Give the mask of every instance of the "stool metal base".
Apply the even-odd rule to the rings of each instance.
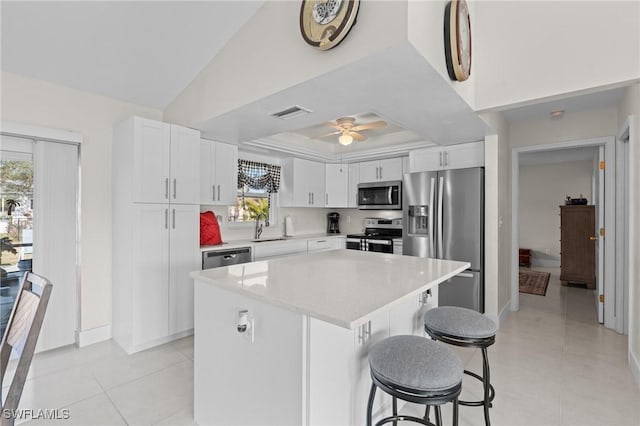
[[[442,422],[440,405],[449,402],[453,402],[453,426],[458,426],[458,396],[460,395],[462,383],[458,383],[455,387],[435,392],[423,392],[415,393],[399,388],[393,384],[387,382],[372,373],[372,383],[367,408],[367,426],[372,426],[372,418],[373,404],[375,397],[376,389],[379,388],[393,397],[393,415],[380,420],[373,426],[379,426],[393,422],[394,426],[400,421],[409,421],[428,426],[442,426]],[[426,405],[425,418],[403,415],[397,414],[397,398],[409,402]],[[436,424],[429,422],[429,407],[433,405],[436,416]]]
[[[484,393],[483,400],[477,401],[458,401],[459,405],[470,406],[482,406],[484,411],[485,425],[489,426],[491,425],[489,413],[489,408],[493,407],[492,402],[495,397],[495,390],[490,381],[490,371],[487,352],[487,347],[491,345],[495,342],[495,335],[484,338],[465,338],[458,336],[454,336],[439,332],[431,329],[425,325],[425,331],[432,339],[456,346],[474,348],[480,348],[482,353],[483,363],[483,376],[464,369],[464,373],[481,381],[483,385]]]

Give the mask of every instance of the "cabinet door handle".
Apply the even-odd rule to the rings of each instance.
[[[311,203],[311,192],[308,192],[308,205],[312,204]]]
[[[365,341],[370,339],[371,337],[371,321],[368,321],[364,326],[364,339]]]
[[[440,151],[439,156],[439,166],[442,167],[443,165],[443,153],[444,152]]]
[[[175,177],[173,180],[173,199],[176,199],[176,185],[177,187],[176,181],[177,181]]]
[[[212,201],[215,201],[216,197],[216,192],[215,185],[212,185]]]
[[[218,195],[217,200],[220,201],[220,185],[217,185]]]
[[[168,229],[168,209],[165,209],[165,229]]]
[[[449,165],[448,156],[448,152],[445,151],[444,154],[445,166],[448,166]]]
[[[382,174],[383,169],[381,165],[380,168],[379,166],[380,174],[379,178],[382,179],[383,177],[383,172]]]
[[[176,213],[176,209],[174,209],[176,208],[172,209],[172,229],[174,229],[176,228],[175,223]]]
[[[363,334],[364,329],[364,325],[360,325],[358,329],[358,343],[361,344],[362,344],[364,340],[363,341],[364,336],[363,338],[364,332]]]
[[[168,199],[169,197],[169,178],[166,178],[165,181],[165,199]]]
[[[325,196],[326,200],[325,203],[328,207],[329,202],[328,204],[328,193],[326,193]]]
[[[316,204],[315,203],[314,197],[314,193],[312,191],[311,195],[312,205]]]

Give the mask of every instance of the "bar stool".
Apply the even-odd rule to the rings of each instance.
[[[495,342],[495,336],[497,329],[495,322],[476,311],[460,307],[444,306],[431,309],[424,314],[425,331],[433,339],[457,346],[463,347],[480,348],[482,352],[483,364],[483,372],[482,376],[464,369],[464,373],[482,381],[484,393],[483,401],[459,401],[459,405],[474,406],[483,406],[486,426],[490,426],[489,408],[492,407],[492,402],[495,397],[495,391],[490,382],[490,371],[487,352],[487,348]]]
[[[377,387],[393,397],[393,415],[379,420],[375,426],[379,426],[387,423],[407,420],[425,425],[434,426],[428,420],[428,407],[435,406],[436,426],[442,426],[440,405],[453,401],[453,426],[458,425],[458,397],[461,391],[463,368],[462,362],[455,352],[445,346],[423,337],[407,335],[387,337],[373,346],[368,355],[372,382],[367,409],[367,426],[371,426],[373,405]],[[397,399],[428,406],[424,418],[397,414]]]

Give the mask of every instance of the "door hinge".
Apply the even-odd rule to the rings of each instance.
[[[605,170],[606,164],[604,160],[602,161],[600,161],[599,166],[600,170]]]
[[[605,237],[605,228],[600,228],[599,230],[599,234],[601,237]]]
[[[599,301],[600,303],[604,303],[604,294],[600,294],[599,297]]]

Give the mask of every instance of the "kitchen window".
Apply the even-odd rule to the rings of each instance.
[[[239,223],[254,222],[258,216],[265,219],[268,227],[270,223],[276,223],[276,210],[275,205],[276,197],[272,197],[272,194],[276,194],[279,188],[280,180],[280,166],[271,164],[239,159],[238,162],[238,194],[236,204],[228,207],[228,219],[230,223]]]

